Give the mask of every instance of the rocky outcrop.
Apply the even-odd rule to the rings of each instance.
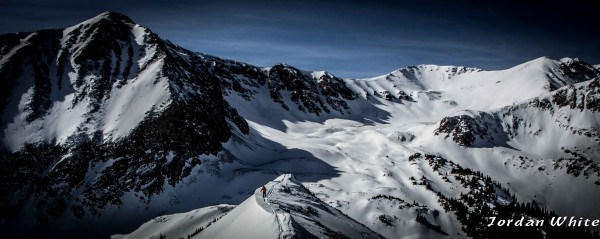
[[[335,110],[341,113],[347,112],[351,109],[347,105],[346,100],[354,100],[358,98],[356,94],[344,84],[343,80],[326,73],[316,79],[311,75],[295,68],[284,64],[272,66],[268,73],[267,83],[272,99],[279,104],[285,109],[289,111],[291,106],[286,103],[289,94],[289,101],[295,103],[294,107],[301,111],[318,115],[331,112],[331,110]]]
[[[451,137],[452,140],[458,144],[465,147],[474,147],[483,146],[502,143],[499,140],[503,139],[503,132],[502,127],[497,117],[492,114],[484,112],[480,112],[473,114],[468,114],[446,117],[443,118],[439,123],[439,127],[434,131],[435,135],[445,134],[445,138]]]

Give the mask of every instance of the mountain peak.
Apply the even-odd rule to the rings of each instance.
[[[120,13],[109,10],[106,11],[101,13],[97,15],[97,17],[100,16],[104,16],[108,17],[113,16],[125,16],[125,15]]]
[[[515,68],[533,65],[541,65],[556,64],[557,62],[558,61],[554,59],[547,56],[543,56],[525,62],[518,65],[512,68]]]
[[[554,58],[546,56],[542,56],[542,57],[537,58],[522,64],[520,65],[529,65],[533,64],[546,65],[551,64],[549,65],[559,64],[557,65],[564,64],[568,65],[579,64],[588,64],[588,63],[578,58],[566,57],[558,58]]]
[[[129,23],[133,23],[133,21],[127,16],[123,14],[116,12],[110,11],[106,11],[102,13],[90,19],[90,20],[94,19],[95,20],[100,20],[104,19],[114,21],[123,21]]]
[[[94,28],[103,25],[109,25],[113,26],[118,25],[124,25],[130,28],[136,24],[129,17],[120,13],[109,11],[107,11],[73,26],[65,29],[65,34],[70,33],[77,29],[87,28],[88,29]]]

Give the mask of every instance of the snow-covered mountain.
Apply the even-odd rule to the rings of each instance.
[[[353,237],[366,236],[437,238],[441,235],[457,238],[528,233],[540,237],[544,234],[587,233],[546,227],[534,232],[523,229],[515,231],[484,227],[486,216],[498,214],[544,218],[552,214],[600,218],[600,209],[594,206],[600,198],[600,124],[600,69],[578,59],[565,58],[557,60],[542,57],[506,70],[492,71],[462,67],[425,65],[405,67],[386,75],[367,79],[341,79],[327,72],[306,72],[285,64],[264,68],[183,49],[118,13],[106,12],[67,29],[0,35],[0,120],[2,148],[0,155],[0,231],[13,236],[94,237],[128,233],[154,217],[129,237],[159,236],[184,237],[203,227],[198,238],[234,236],[231,232],[242,229],[257,237]],[[285,175],[268,184],[273,193],[267,203],[255,195],[255,189],[285,173],[293,173],[297,179]],[[250,222],[262,224],[248,228]]]
[[[175,215],[162,216],[155,218],[130,234],[113,236],[113,238],[146,238],[162,234],[168,238],[184,238],[188,236],[202,238],[332,238],[383,238],[365,226],[352,219],[338,210],[323,202],[309,191],[290,174],[284,174],[264,186],[269,189],[264,198],[259,188],[241,204],[232,208],[226,205],[213,206]],[[193,224],[187,225],[192,220]]]

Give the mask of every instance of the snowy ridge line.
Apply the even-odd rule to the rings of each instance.
[[[316,198],[312,193],[299,182],[295,178],[292,174],[288,173],[282,175],[273,181],[273,189],[268,197],[267,205],[272,208],[283,230],[283,238],[289,238],[290,236],[304,238],[310,238],[315,236],[320,238],[326,235],[336,237],[347,237],[354,238],[358,236],[369,238],[380,238],[377,234],[373,235],[372,232],[361,224],[334,208]],[[344,230],[338,231],[341,225],[328,221],[329,215],[335,215],[334,220],[338,220],[346,225]],[[365,228],[359,230],[368,230],[354,234],[359,227]],[[354,225],[352,230],[345,228],[349,225]]]
[[[274,190],[270,193],[268,203],[260,198],[260,186],[252,195],[221,219],[199,234],[200,238],[243,238],[272,239],[307,238],[324,238],[328,237],[339,238],[383,238],[378,234],[311,195],[291,174],[285,174],[270,182],[268,186],[275,186]]]
[[[265,194],[268,196],[270,195],[277,185],[283,182],[283,179],[278,181],[276,180],[271,181],[276,183],[275,184],[271,186],[267,193]],[[284,176],[288,175],[290,174],[284,174]]]
[[[275,217],[275,221],[278,223],[279,237],[280,239],[289,238],[293,236],[293,231],[289,224],[287,228],[288,228],[287,232],[292,235],[290,235],[284,234],[284,227],[282,224],[282,219],[278,218],[280,213],[276,211],[266,197],[263,197],[263,200],[266,205],[270,208],[272,213]],[[266,194],[267,198],[272,192],[277,185],[282,183],[284,180],[286,175],[290,175],[288,174],[284,174],[284,178],[278,181],[274,180],[275,184],[271,186]],[[289,222],[289,214],[287,218]],[[257,197],[256,193],[254,197]],[[260,201],[258,205],[261,205]],[[256,191],[259,192],[260,190]]]

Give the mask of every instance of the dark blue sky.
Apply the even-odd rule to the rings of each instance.
[[[0,0],[0,34],[21,31],[30,31],[47,28],[62,28],[73,25],[107,10],[119,12],[129,16],[136,22],[149,28],[164,38],[189,49],[262,66],[285,63],[307,70],[326,70],[342,77],[370,77],[385,74],[403,66],[421,64],[460,65],[492,70],[507,68],[541,56],[559,58],[564,56],[577,57],[594,64],[600,63],[600,18],[594,7],[575,1],[564,1],[560,3],[529,3],[525,1],[433,1],[429,0],[409,1],[272,1],[169,1],[159,0],[138,2],[132,1],[89,0],[81,1],[56,0],[52,1]]]

